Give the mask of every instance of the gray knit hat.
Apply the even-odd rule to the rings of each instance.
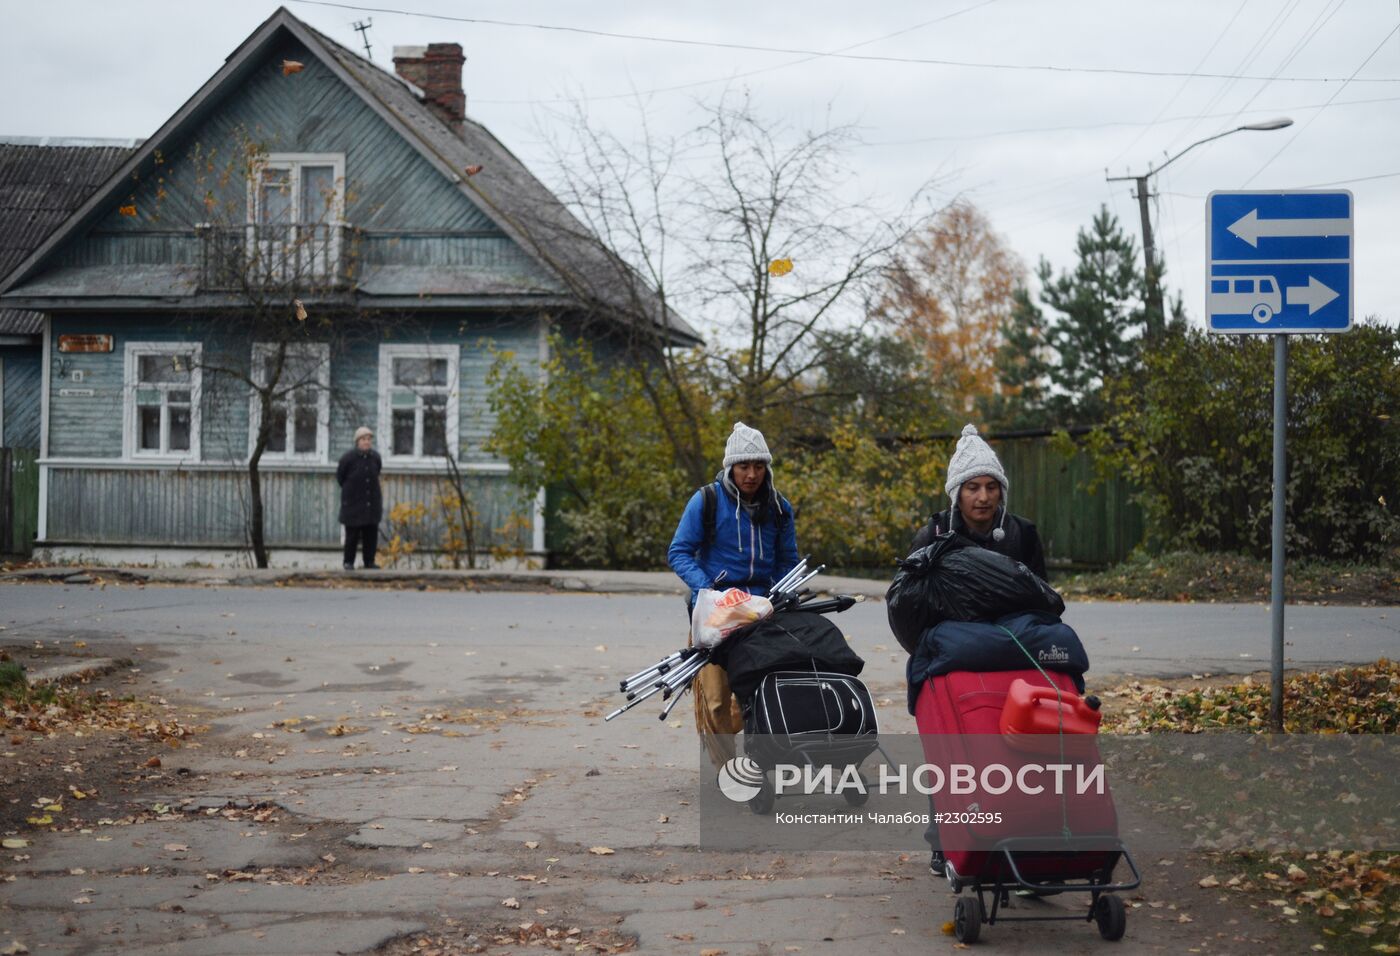
[[[736,422],[727,441],[722,467],[726,469],[737,463],[743,462],[760,461],[766,464],[771,463],[772,457],[762,433],[758,430],[750,427],[741,422]]]
[[[372,437],[374,433],[368,426],[361,426],[354,432],[354,441],[358,442],[360,438],[367,436]]]
[[[1009,489],[1009,483],[1004,470],[995,452],[979,435],[974,425],[968,423],[963,429],[949,463],[945,491],[952,501],[952,513],[957,514],[958,492],[964,483],[977,477],[992,477],[998,481],[1002,489],[1002,521],[1004,525]],[[993,533],[994,540],[1000,541],[1004,536],[1003,528],[999,527]]]

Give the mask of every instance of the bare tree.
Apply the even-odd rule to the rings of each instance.
[[[864,321],[863,301],[901,243],[930,216],[927,185],[894,214],[881,213],[869,199],[845,199],[849,167],[845,153],[857,140],[851,126],[831,126],[808,132],[763,118],[746,97],[727,97],[703,108],[702,123],[677,136],[659,134],[642,106],[637,137],[627,140],[601,128],[580,104],[555,127],[564,133],[545,131],[556,158],[558,193],[568,210],[546,204],[521,227],[540,250],[550,245],[578,250],[572,260],[559,262],[562,275],[590,317],[622,339],[631,358],[647,371],[642,380],[679,464],[695,484],[706,479],[712,456],[708,442],[717,412],[760,423],[820,398],[806,382],[820,366],[827,333]],[[677,347],[672,334],[681,315],[718,330],[718,340],[705,352]]]
[[[205,425],[223,438],[229,460],[244,460],[247,479],[245,534],[256,567],[269,566],[262,467],[266,455],[325,460],[332,404],[360,413],[359,405],[338,390],[329,373],[330,359],[357,342],[375,339],[375,322],[357,308],[351,290],[359,248],[356,233],[341,221],[347,197],[346,183],[328,166],[290,171],[269,163],[266,147],[240,131],[231,154],[194,144],[188,154],[191,188],[200,219],[192,224],[200,251],[199,292],[219,301],[221,309],[185,314],[178,321],[200,339],[199,350],[171,361],[185,361],[204,378],[204,405],[225,413]],[[246,432],[229,428],[231,403],[247,402],[249,422]]]

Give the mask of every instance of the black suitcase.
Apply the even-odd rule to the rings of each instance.
[[[860,762],[878,746],[878,719],[869,690],[858,678],[844,674],[811,670],[771,672],[763,677],[758,689],[744,709],[745,753],[766,768],[784,762],[842,765]]]

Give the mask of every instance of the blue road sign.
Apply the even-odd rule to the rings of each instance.
[[[1276,192],[1212,192],[1207,199],[1206,233],[1207,237],[1206,311],[1210,331],[1234,333],[1307,333],[1347,331],[1353,324],[1353,197],[1349,190]]]

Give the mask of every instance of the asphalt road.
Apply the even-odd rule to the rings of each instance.
[[[650,703],[610,724],[600,716],[619,701],[616,681],[684,643],[685,619],[676,596],[485,593],[272,588],[0,585],[0,645],[42,644],[137,659],[147,688],[202,711],[212,730],[168,758],[172,774],[152,779],[142,805],[177,808],[132,824],[128,805],[94,828],[25,832],[33,845],[0,861],[0,928],[38,953],[131,952],[211,956],[374,952],[402,934],[468,927],[488,941],[536,922],[552,931],[621,932],[647,953],[924,953],[951,945],[940,928],[954,905],[946,885],[929,877],[921,837],[910,831],[908,851],[772,853],[706,850],[696,809],[703,776],[714,772],[701,757],[688,701],[665,723]],[[1263,607],[1079,603],[1069,612],[1094,661],[1090,687],[1111,673],[1151,675],[1253,671],[1267,665],[1268,613]],[[1132,894],[1128,941],[1132,952],[1298,951],[1283,927],[1197,886],[1180,833],[1154,834],[1152,813],[1120,805],[1120,830],[1145,865],[1143,887]],[[1298,666],[1370,659],[1400,650],[1400,614],[1388,609],[1290,608],[1290,656]],[[863,675],[880,707],[882,735],[915,731],[902,705],[904,654],[889,633],[882,604],[871,601],[837,619],[869,665]],[[987,953],[1102,952],[1092,925],[1049,930],[1041,923],[998,923],[978,946]],[[1013,905],[1072,916],[1082,901],[1065,897]],[[275,820],[225,818],[223,807],[276,806]]]
[[[650,654],[669,651],[684,641],[685,623],[679,599],[665,596],[299,589],[295,588],[60,587],[0,585],[0,621],[10,637],[119,636],[155,644],[233,638],[238,642],[272,641],[294,647],[333,643],[338,647],[485,643],[544,652],[551,648],[592,648],[602,642],[643,664]],[[1065,616],[1083,638],[1095,675],[1180,676],[1196,672],[1245,673],[1269,666],[1269,609],[1263,605],[1075,602]],[[1370,661],[1400,654],[1400,608],[1293,606],[1286,611],[1286,659],[1289,666],[1310,667]],[[901,653],[886,624],[884,604],[874,600],[841,615],[842,628],[874,663],[881,649]]]

